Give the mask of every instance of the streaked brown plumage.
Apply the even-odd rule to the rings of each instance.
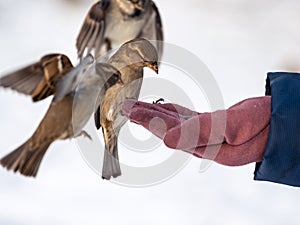
[[[148,67],[157,73],[158,71],[157,63],[158,57],[155,47],[148,41],[144,39],[136,39],[123,44],[117,52],[113,55],[109,61],[109,63],[118,69],[121,73],[122,79],[124,83],[124,87],[122,87],[115,85],[107,91],[98,111],[95,115],[96,128],[102,127],[103,134],[105,142],[105,152],[103,165],[102,176],[105,179],[109,179],[112,177],[116,177],[121,175],[121,171],[118,158],[118,146],[117,144],[119,132],[121,128],[127,120],[127,119],[120,114],[120,104],[127,98],[138,98],[143,78],[143,68]]]
[[[9,74],[5,76],[0,78],[0,86],[13,89],[19,92],[27,95],[31,95],[32,99],[34,102],[42,100],[53,94],[55,89],[56,84],[59,78],[63,76],[70,71],[74,67],[68,57],[62,54],[50,54],[43,57],[37,62]]]
[[[17,173],[17,171],[26,176],[36,176],[43,157],[50,145],[55,141],[59,139],[63,140],[85,134],[82,129],[94,111],[95,105],[99,104],[107,89],[121,81],[121,76],[119,71],[112,66],[107,64],[101,64],[93,63],[93,58],[89,55],[78,65],[58,80],[54,89],[54,98],[48,110],[33,135],[22,145],[17,149],[0,160],[0,164],[4,167]],[[22,82],[27,83],[24,77]],[[65,85],[70,83],[75,85]],[[57,94],[60,98],[55,98]],[[81,80],[77,79],[81,76]]]

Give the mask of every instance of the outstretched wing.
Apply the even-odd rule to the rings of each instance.
[[[89,11],[81,28],[79,35],[78,35],[76,44],[77,50],[78,58],[82,59],[82,56],[83,58],[85,51],[87,56],[93,49],[97,52],[99,51],[103,42],[104,37],[105,25],[105,11],[108,7],[110,2],[110,0],[100,0],[100,1],[94,4]]]
[[[26,67],[6,75],[0,78],[0,86],[7,88],[10,88],[19,92],[27,95],[31,95],[32,99],[34,102],[42,100],[53,94],[58,79],[64,75],[74,67],[68,57],[62,54],[50,54],[41,58],[39,62],[34,63]]]
[[[152,14],[149,19],[147,23],[144,27],[142,31],[139,35],[138,37],[147,39],[148,40],[157,40],[155,46],[157,50],[159,58],[160,61],[163,53],[163,39],[164,41],[163,28],[162,23],[159,11],[157,7],[154,2],[151,1],[151,5],[153,13]]]

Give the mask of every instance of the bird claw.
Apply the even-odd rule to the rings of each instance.
[[[162,98],[159,99],[155,101],[153,101],[153,104],[161,104],[159,103],[166,101]]]
[[[77,137],[82,136],[91,140],[92,142],[92,137],[85,131],[83,129]]]

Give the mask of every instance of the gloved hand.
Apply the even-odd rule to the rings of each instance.
[[[245,100],[240,102],[226,110],[222,110],[211,113],[198,113],[181,106],[174,104],[151,104],[137,101],[131,99],[125,100],[122,106],[122,112],[130,121],[141,125],[158,137],[162,139],[167,146],[174,149],[179,149],[192,154],[198,157],[212,160],[223,165],[232,166],[239,166],[254,162],[260,162],[262,160],[268,137],[271,111],[271,97],[258,97]]]

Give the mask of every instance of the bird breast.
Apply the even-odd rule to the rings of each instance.
[[[113,49],[117,48],[122,44],[127,41],[137,38],[139,34],[140,34],[148,19],[146,18],[150,17],[150,13],[148,11],[142,14],[140,17],[136,18],[131,18],[124,15],[118,10],[119,11],[112,12],[108,14],[107,13],[106,20],[105,37],[109,39],[111,43]]]

